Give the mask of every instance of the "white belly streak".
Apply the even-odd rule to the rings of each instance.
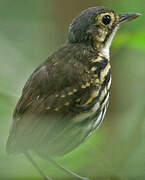
[[[84,140],[86,140],[91,136],[94,134],[101,124],[105,116],[107,110],[109,98],[109,93],[108,93],[104,102],[102,105],[103,106],[100,112],[96,117],[96,120],[94,117],[92,122],[93,123],[91,123],[85,127],[82,127],[85,129],[89,131],[90,131],[87,136]],[[83,113],[82,120],[84,120],[84,114],[86,118],[87,117],[88,117],[96,112],[98,112],[96,111],[100,108],[100,104],[97,102],[92,109],[91,114],[89,113]]]
[[[98,126],[102,118],[102,111],[101,111],[94,124],[93,125],[93,129],[96,129]]]
[[[86,133],[86,130],[89,131],[89,132],[86,138],[84,139],[87,139],[94,134],[101,124],[103,120],[107,110],[109,97],[109,93],[108,93],[104,102],[101,106],[102,106],[102,107],[99,113],[98,112],[98,116],[97,114],[95,119],[95,116],[92,120],[92,123],[90,123],[86,126],[83,126],[83,128],[85,131]],[[73,119],[75,123],[76,122],[80,122],[86,120],[88,119],[86,118],[88,118],[98,111],[100,107],[100,103],[98,101],[93,107],[91,111],[85,113],[81,113],[80,115]]]
[[[101,123],[103,120],[105,116],[107,109],[107,103],[109,100],[109,93],[108,93],[104,102],[102,105],[103,108],[101,109],[105,108],[103,113],[103,110],[101,111],[95,122],[93,126],[94,129],[98,129],[101,124]],[[92,110],[96,112],[99,108],[100,106],[98,102],[97,102],[92,109]]]
[[[103,116],[102,112],[103,111],[101,111],[95,122],[92,127],[92,129],[86,138],[87,139],[95,133],[95,132],[98,128],[101,123],[100,122],[102,119],[102,114]]]
[[[98,102],[93,106],[92,111],[95,112],[99,109],[100,105],[100,103]]]
[[[103,104],[103,107],[106,103],[107,105],[107,101],[109,100],[109,93],[108,93],[106,98]]]

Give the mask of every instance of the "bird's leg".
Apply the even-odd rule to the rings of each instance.
[[[43,178],[45,180],[53,180],[49,178],[48,178],[42,170],[40,169],[31,156],[28,152],[26,152],[24,153],[28,160],[32,163],[35,168],[40,174]]]
[[[82,177],[73,172],[68,169],[64,168],[61,164],[57,163],[55,160],[50,157],[48,157],[48,160],[57,167],[65,172],[70,175],[71,175],[77,179],[82,180],[90,180],[88,178]]]

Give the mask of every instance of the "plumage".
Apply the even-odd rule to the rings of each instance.
[[[68,129],[74,127],[74,136],[78,137],[76,133],[87,133],[78,142],[72,143],[72,147],[79,145],[91,131],[90,127],[88,125],[88,131],[84,132],[82,130],[87,128],[82,126],[85,124],[90,123],[90,117],[98,114],[101,110],[99,104],[97,111],[92,110],[96,103],[102,103],[96,100],[102,95],[105,96],[105,94],[102,94],[103,90],[107,86],[107,82],[105,79],[107,72],[100,76],[101,73],[105,68],[109,62],[103,55],[100,56],[99,52],[95,51],[90,47],[81,44],[68,44],[55,53],[37,69],[31,76],[24,87],[21,97],[16,107],[14,114],[14,119],[12,127],[11,138],[12,146],[10,142],[9,147],[11,151],[18,151],[18,152],[36,149],[41,147],[43,149],[45,149],[46,153],[55,155],[53,147],[59,144],[54,141],[51,150],[50,149],[49,140],[52,145],[53,138],[59,139],[63,142],[64,137],[59,135],[66,128],[67,133],[65,135],[70,142],[73,140]],[[65,154],[65,148],[61,149],[57,148],[58,154]],[[90,60],[99,58],[99,61],[92,63]],[[77,120],[76,116],[83,116],[83,120]],[[96,67],[96,71],[91,71],[92,67]],[[96,83],[96,76],[98,77],[98,81]],[[86,117],[88,122],[84,123]],[[63,144],[67,147],[67,142]],[[43,145],[48,147],[47,148],[43,148]],[[70,51],[66,52],[68,48]],[[110,73],[108,78],[110,80]],[[79,102],[76,101],[80,98]],[[106,71],[109,71],[107,67]],[[102,84],[102,79],[104,79]]]
[[[109,104],[109,95],[112,78],[111,77],[111,67],[109,59],[109,49],[114,36],[119,27],[122,22],[130,21],[140,15],[136,13],[120,15],[110,9],[103,7],[93,7],[81,12],[73,21],[69,28],[68,39],[67,43],[54,53],[34,71],[24,86],[21,97],[18,102],[14,111],[12,124],[9,137],[7,143],[6,149],[8,153],[24,153],[43,177],[44,179],[48,179],[34,162],[28,152],[33,151],[40,156],[45,158],[51,156],[61,156],[70,152],[86,140],[97,130],[104,118]],[[66,172],[82,180],[87,180],[83,178],[61,167]],[[56,166],[60,168],[60,164]]]

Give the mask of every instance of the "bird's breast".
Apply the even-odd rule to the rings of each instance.
[[[91,59],[91,63],[89,69],[89,73],[91,74],[92,78],[92,86],[91,86],[88,88],[90,93],[89,93],[87,98],[85,102],[81,105],[86,108],[87,111],[85,112],[80,113],[74,120],[76,122],[82,122],[83,126],[85,126],[86,127],[82,129],[87,131],[87,133],[86,138],[93,134],[99,126],[103,120],[106,113],[109,102],[109,94],[111,83],[111,67],[109,61],[109,60],[102,56],[98,56],[97,58]],[[89,121],[89,123],[84,123],[85,121]],[[86,91],[88,91],[87,88]]]
[[[92,85],[89,88],[89,92],[87,100],[84,102],[83,106],[89,107],[92,111],[96,111],[104,102],[106,97],[109,92],[111,84],[111,67],[108,59],[105,57],[99,54],[99,55],[97,58],[91,59],[89,66],[89,71],[91,78]]]

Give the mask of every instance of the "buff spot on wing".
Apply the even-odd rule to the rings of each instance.
[[[74,93],[75,92],[71,91],[67,94],[70,96],[74,94]]]
[[[91,68],[92,73],[93,72],[97,70],[97,67],[95,66]]]
[[[84,89],[87,87],[84,85],[82,85],[81,88]]]
[[[65,98],[67,96],[63,94],[62,93],[61,98]]]
[[[63,105],[68,106],[70,105],[70,102],[67,102]]]
[[[77,101],[75,102],[80,102],[81,100],[81,98],[79,98],[75,100]]]
[[[73,89],[73,91],[74,93],[78,91],[77,89]]]
[[[85,86],[88,87],[90,87],[91,83],[87,82]]]
[[[50,110],[52,108],[48,107],[47,106],[46,110]]]
[[[54,111],[56,111],[56,112],[60,110],[57,108],[55,108]]]

